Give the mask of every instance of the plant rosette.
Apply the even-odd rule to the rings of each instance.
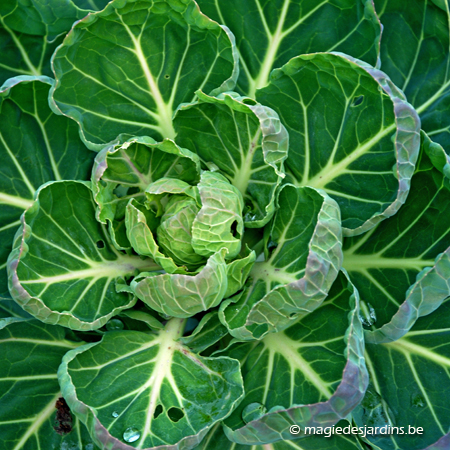
[[[9,0],[0,5],[0,295],[0,450],[132,450],[315,450],[396,450],[443,450],[450,447],[449,374],[450,216],[450,45],[450,6],[446,0],[324,0],[316,3],[303,0],[108,0],[27,1]],[[337,432],[348,427],[366,431],[350,434]]]

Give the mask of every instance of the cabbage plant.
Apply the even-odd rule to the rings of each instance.
[[[446,0],[111,0],[6,0],[0,4],[0,206],[0,450],[129,450],[133,449],[190,450],[393,450],[450,449],[450,302],[450,3]]]

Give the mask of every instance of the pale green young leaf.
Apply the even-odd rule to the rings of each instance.
[[[92,173],[93,190],[95,194],[95,199],[98,205],[97,212],[97,218],[101,223],[105,223],[123,219],[125,206],[132,197],[143,201],[145,197],[144,193],[148,186],[162,178],[170,178],[180,180],[192,184],[198,182],[200,177],[200,163],[197,155],[184,148],[179,147],[174,141],[167,139],[159,143],[148,137],[137,137],[131,139],[122,145],[113,146],[104,148],[96,157]]]
[[[65,356],[58,372],[63,394],[72,410],[87,426],[95,442],[107,448],[112,447],[122,450],[162,446],[168,450],[185,450],[195,447],[214,424],[228,416],[243,394],[242,378],[240,374],[238,361],[227,357],[205,358],[193,353],[187,348],[176,341],[183,332],[184,320],[172,319],[160,333],[154,334],[130,331],[107,332],[100,343],[87,345],[70,352]],[[134,429],[136,439],[125,439],[128,429]]]
[[[237,47],[239,51],[241,69],[238,84],[239,91],[253,98],[257,89],[264,87],[268,82],[271,71],[275,68],[280,67],[297,55],[315,52],[340,51],[347,53],[375,65],[379,56],[379,41],[381,33],[381,25],[375,13],[372,0],[277,0],[273,1],[257,0],[197,0],[203,12],[213,19],[228,26],[236,37]]]
[[[171,257],[163,254],[160,249],[154,235],[158,223],[153,212],[147,210],[143,205],[132,199],[126,207],[126,213],[125,220],[127,236],[132,247],[139,255],[151,257],[163,270],[170,274],[179,273],[184,274],[188,271],[186,267],[178,266]]]
[[[256,100],[274,109],[289,132],[290,146],[288,158],[285,163],[286,169],[295,184],[323,189],[338,202],[342,213],[342,221],[345,235],[357,235],[370,229],[382,220],[395,214],[406,199],[420,146],[420,122],[416,112],[407,102],[402,92],[396,88],[384,73],[353,57],[341,54],[310,54],[293,58],[289,63],[273,72],[268,86],[257,91]]]
[[[163,177],[177,179],[191,183],[195,183],[199,180],[200,172],[200,163],[197,155],[176,145],[173,141],[166,139],[160,144],[148,137],[137,137],[129,140],[122,145],[106,147],[97,155],[92,172],[92,181],[95,200],[98,205],[96,215],[97,219],[104,224],[108,223],[112,239],[118,249],[129,249],[131,243],[127,240],[125,226],[125,208],[130,199],[136,199],[142,201],[145,197],[144,193],[148,185]],[[115,231],[119,229],[119,234]]]
[[[225,259],[227,252],[226,248],[222,248],[208,259],[205,265],[195,274],[169,274],[145,273],[133,280],[131,284],[132,289],[136,296],[152,309],[167,316],[186,318],[192,316],[198,312],[205,311],[218,305],[224,297],[228,286],[228,273]]]
[[[120,311],[132,307],[136,300],[132,295],[119,289],[119,284],[123,284],[123,278],[134,275],[136,271],[159,269],[150,259],[143,260],[137,256],[129,256],[118,252],[112,245],[105,227],[95,220],[95,206],[91,191],[86,183],[71,181],[47,183],[39,189],[35,202],[22,216],[22,225],[16,236],[13,250],[8,260],[9,287],[12,297],[28,312],[37,318],[47,323],[64,325],[73,329],[86,330],[99,328]]]
[[[241,241],[244,231],[244,225],[242,214],[244,204],[242,195],[239,190],[229,183],[224,176],[216,172],[206,171],[202,173],[198,187],[201,203],[201,208],[192,225],[192,246],[197,254],[207,257],[211,256],[223,248],[227,249],[226,259],[233,259],[238,255],[241,249]]]

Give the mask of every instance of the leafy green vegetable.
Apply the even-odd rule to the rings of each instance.
[[[444,0],[204,0],[4,0],[0,6],[0,386],[0,450],[134,450],[396,450],[447,450],[450,446],[449,390],[450,206],[450,3]]]

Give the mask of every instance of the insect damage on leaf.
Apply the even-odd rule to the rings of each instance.
[[[55,407],[57,410],[55,421],[57,425],[53,428],[58,434],[62,435],[66,435],[72,431],[72,417],[69,406],[67,404],[64,398],[60,397],[56,402]]]

